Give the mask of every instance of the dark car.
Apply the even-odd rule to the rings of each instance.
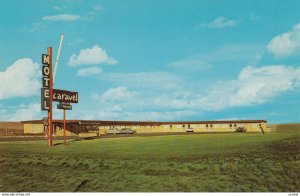
[[[194,132],[193,128],[189,128],[184,131],[188,132]]]
[[[240,127],[236,128],[236,132],[246,132],[247,130],[247,128],[242,126],[238,126]]]

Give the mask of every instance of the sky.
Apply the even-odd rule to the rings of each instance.
[[[53,49],[53,63],[56,57],[61,34],[65,33],[53,88],[79,92],[79,102],[73,105],[73,110],[67,112],[67,119],[112,120],[174,121],[228,120],[251,119],[264,119],[271,123],[287,123],[300,122],[300,1],[264,0],[184,0],[112,0],[46,0],[42,1],[34,0],[19,1],[15,0],[0,0],[0,121],[15,121],[41,119],[48,114],[41,110],[41,89],[42,85],[41,56],[50,45]],[[54,119],[63,119],[63,110],[57,110],[54,102]]]

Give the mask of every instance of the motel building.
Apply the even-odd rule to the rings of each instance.
[[[109,130],[120,130],[125,128],[133,130],[137,133],[168,133],[191,132],[201,132],[205,133],[226,132],[247,132],[251,133],[258,132],[268,132],[271,130],[267,129],[267,120],[237,120],[215,121],[190,121],[168,122],[142,121],[113,121],[91,120],[67,120],[66,123],[66,136],[73,136],[85,134],[103,135]],[[28,121],[21,121],[24,125],[24,134],[42,134],[48,128],[43,124],[43,120],[32,120]],[[63,136],[63,120],[53,120],[53,135],[58,136]]]

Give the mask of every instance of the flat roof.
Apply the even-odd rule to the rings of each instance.
[[[205,121],[167,121],[169,122],[163,121],[117,121],[97,120],[66,120],[66,123],[80,124],[91,125],[151,125],[156,126],[154,125],[174,124],[214,124],[233,123],[231,124],[240,123],[263,123],[261,122],[267,123],[267,121],[265,120],[225,120]],[[42,124],[44,120],[30,120],[26,121],[21,121],[21,123],[26,124]],[[63,123],[63,120],[53,120],[53,123]]]

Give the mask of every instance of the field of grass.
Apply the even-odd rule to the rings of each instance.
[[[69,141],[67,146],[60,145],[61,141],[55,141],[56,145],[49,148],[46,141],[12,142],[0,142],[0,191],[13,192],[17,191],[40,192],[71,192],[75,191],[84,192],[279,192],[300,192],[300,131],[299,126],[295,126],[286,131],[281,131],[277,129],[275,133],[262,134],[258,133],[203,134],[189,135],[118,138],[103,138],[91,140]]]

